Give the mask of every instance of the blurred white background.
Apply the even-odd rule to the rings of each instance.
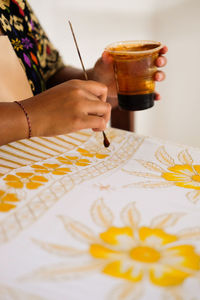
[[[168,64],[165,70],[167,77],[165,81],[157,84],[157,90],[162,94],[162,101],[156,103],[153,108],[145,111],[136,112],[135,131],[141,134],[153,136],[188,145],[196,146],[200,147],[200,30],[200,0],[125,0],[121,1],[107,0],[56,0],[30,0],[29,2],[36,13],[54,45],[58,48],[66,64],[70,64],[80,68],[80,64],[68,24],[68,20],[71,20],[78,42],[86,68],[92,67],[106,45],[115,41],[137,39],[147,39],[158,40],[167,45],[169,49],[167,56],[168,60]]]

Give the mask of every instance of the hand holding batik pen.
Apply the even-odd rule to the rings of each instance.
[[[82,67],[85,79],[86,80],[88,80],[88,76],[83,63],[79,48],[77,42],[73,29],[72,25],[70,21],[68,21],[73,37],[76,47],[78,54]],[[106,148],[110,146],[110,143],[104,131],[102,131],[103,135],[103,141],[104,145]]]

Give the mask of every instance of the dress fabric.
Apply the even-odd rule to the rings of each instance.
[[[55,74],[59,69],[63,67],[63,63],[58,51],[54,47],[47,36],[30,6],[26,0],[0,0],[0,21],[1,29],[5,35],[7,35],[17,56],[25,71],[34,96],[35,95],[40,93],[46,89],[46,84],[49,78]]]

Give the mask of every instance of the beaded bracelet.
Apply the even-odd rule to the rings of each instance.
[[[28,134],[28,138],[30,139],[32,137],[31,124],[29,116],[22,103],[17,101],[13,101],[18,104],[23,111],[25,115],[27,120],[29,133]]]

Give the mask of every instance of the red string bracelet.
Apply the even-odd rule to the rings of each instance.
[[[23,111],[25,115],[27,120],[29,133],[28,134],[28,135],[29,140],[32,136],[31,125],[30,119],[27,112],[24,107],[22,103],[17,101],[13,101],[18,104]]]

